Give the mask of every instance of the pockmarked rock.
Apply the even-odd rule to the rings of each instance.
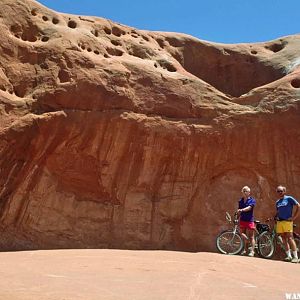
[[[279,184],[286,185],[293,196],[300,198],[300,124],[299,111],[300,89],[300,35],[287,36],[269,42],[248,44],[219,44],[200,40],[185,34],[139,30],[101,18],[63,14],[49,9],[32,0],[1,0],[0,8],[0,249],[92,248],[165,249],[195,251],[214,251],[216,234],[226,227],[224,214],[236,208],[242,185],[249,185],[257,202],[256,215],[259,219],[274,215],[275,187]]]

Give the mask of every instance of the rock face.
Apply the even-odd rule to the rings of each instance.
[[[300,35],[290,36],[265,43],[229,45],[205,42],[184,34],[142,31],[99,18],[59,14],[31,0],[1,0],[0,11],[0,187],[1,210],[0,245],[2,249],[18,249],[86,247],[144,249],[215,250],[215,235],[227,226],[224,222],[225,211],[234,211],[242,186],[249,184],[257,201],[256,216],[261,218],[273,215],[275,185],[284,184],[294,196],[300,198],[300,68]]]

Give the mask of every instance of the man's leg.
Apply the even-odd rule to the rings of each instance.
[[[292,232],[288,232],[286,233],[285,233],[287,241],[292,251],[293,256],[292,261],[293,262],[298,262],[298,258],[297,247],[294,239],[293,234]]]
[[[287,261],[291,261],[292,259],[291,252],[289,244],[288,239],[285,232],[284,233],[280,233],[279,235],[282,239],[284,246],[286,254],[287,255],[285,259]]]
[[[243,253],[246,253],[247,251],[248,238],[246,234],[246,228],[242,227],[240,227],[240,232],[242,237],[244,241],[244,249]]]
[[[251,249],[249,253],[249,256],[254,256],[255,244],[255,237],[254,239],[255,230],[253,229],[248,229],[248,234],[251,246]]]
[[[283,241],[284,246],[285,250],[285,251],[289,251],[290,249],[289,243],[288,242],[287,233],[281,233],[278,235],[280,235]]]
[[[285,261],[291,261],[292,259],[291,252],[287,238],[285,233],[287,232],[286,227],[285,228],[286,223],[283,221],[278,221],[276,224],[276,231],[279,236],[282,240],[286,254]]]

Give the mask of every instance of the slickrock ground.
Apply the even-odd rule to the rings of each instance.
[[[209,43],[183,34],[142,31],[99,18],[78,16],[57,13],[32,0],[1,0],[0,11],[0,249],[101,248],[149,249],[172,249],[196,251],[215,251],[215,235],[224,227],[224,213],[235,209],[241,187],[247,184],[253,188],[253,194],[257,200],[256,217],[263,218],[273,215],[276,184],[284,184],[296,198],[300,199],[300,121],[299,114],[300,84],[299,63],[300,35],[290,36],[264,43],[231,45]]]
[[[229,256],[207,253],[186,253],[162,251],[89,250],[53,250],[49,251],[39,251],[0,253],[1,264],[0,299],[11,300],[130,300],[184,300],[222,300],[226,299],[235,300],[263,300],[267,299],[278,300],[286,300],[286,293],[294,295],[300,292],[299,286],[300,270],[299,265],[289,263],[237,256]]]

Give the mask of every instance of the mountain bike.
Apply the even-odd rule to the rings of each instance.
[[[229,224],[233,224],[233,228],[222,231],[216,238],[216,247],[220,253],[225,254],[235,255],[240,253],[244,247],[244,240],[239,230],[239,215],[236,211],[234,214],[234,218],[232,221],[231,215],[226,211],[226,219]],[[269,231],[270,228],[268,224],[262,224],[259,220],[255,220],[256,227],[255,232],[255,250],[259,256],[260,255],[259,250],[257,246],[257,239],[260,234],[266,231]],[[248,238],[245,235],[244,238]]]
[[[263,258],[270,259],[274,256],[277,251],[277,248],[280,247],[283,251],[283,253],[285,253],[285,249],[283,241],[281,236],[277,234],[275,229],[275,225],[274,223],[273,229],[268,231],[262,232],[258,237],[257,241],[260,254]],[[299,233],[293,232],[293,236],[297,247],[297,251],[300,251],[300,235]],[[267,222],[269,222],[273,219],[268,219]],[[295,223],[293,227],[296,227]]]

